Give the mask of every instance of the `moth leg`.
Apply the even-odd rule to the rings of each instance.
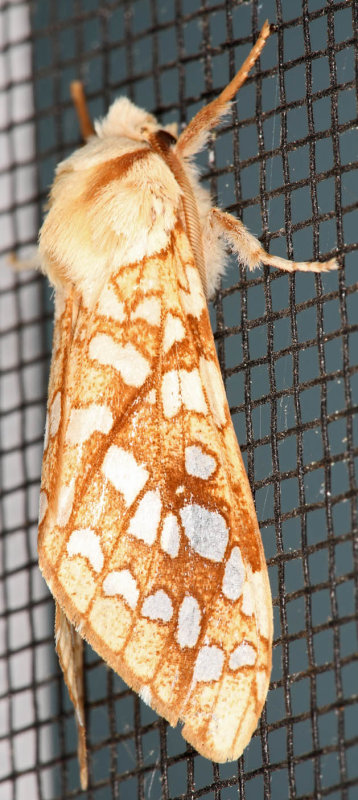
[[[217,208],[213,208],[210,213],[210,221],[218,235],[224,236],[227,241],[236,253],[240,262],[244,263],[251,271],[261,264],[269,265],[288,272],[300,271],[307,272],[325,272],[339,268],[338,261],[334,258],[324,262],[313,261],[311,262],[300,262],[290,261],[275,255],[271,255],[264,250],[259,242],[245,227],[242,222],[231,215]]]
[[[28,258],[20,259],[12,252],[7,256],[6,260],[11,269],[16,272],[24,270],[26,271],[31,270],[41,270],[41,258],[38,249],[36,248],[33,256]]]
[[[86,141],[91,136],[95,134],[95,130],[89,113],[84,91],[83,85],[81,81],[73,81],[70,85],[70,89],[71,97],[75,107],[82,137]]]
[[[56,650],[69,694],[75,710],[78,738],[78,746],[77,750],[80,774],[80,780],[82,791],[88,788],[88,773],[84,703],[83,658],[83,640],[73,627],[56,601],[55,630]]]

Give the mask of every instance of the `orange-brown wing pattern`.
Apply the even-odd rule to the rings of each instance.
[[[221,761],[238,757],[253,733],[266,696],[271,666],[272,608],[266,566],[252,498],[229,413],[200,280],[185,233],[178,222],[166,251],[117,270],[103,291],[94,310],[89,310],[70,296],[57,311],[54,358],[51,372],[47,431],[43,467],[39,540],[40,566],[60,606],[70,620],[103,658],[155,709],[175,725],[179,718],[186,723],[182,735],[207,757]]]

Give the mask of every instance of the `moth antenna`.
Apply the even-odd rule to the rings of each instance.
[[[259,37],[241,67],[232,80],[225,88],[218,97],[201,109],[189,123],[179,138],[175,149],[178,154],[185,156],[196,153],[204,146],[207,134],[219,121],[222,116],[228,111],[228,105],[245,81],[251,69],[261,53],[268,37],[270,34],[270,26],[267,20],[266,20],[261,30]]]
[[[184,168],[174,152],[170,147],[171,143],[167,131],[158,131],[150,137],[149,141],[155,150],[160,153],[173,173],[183,193],[182,201],[187,233],[193,252],[200,276],[204,295],[208,298],[207,279],[202,242],[202,238],[200,220],[196,200],[191,185]]]
[[[95,135],[95,130],[89,113],[85,95],[82,81],[71,81],[70,88],[70,94],[75,107],[82,137],[86,141],[90,136]]]

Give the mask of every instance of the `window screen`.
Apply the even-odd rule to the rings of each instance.
[[[357,8],[356,0],[136,0],[129,2],[2,0],[0,7],[1,45],[0,199],[2,264],[0,274],[1,370],[1,502],[0,755],[0,800],[49,800],[80,797],[74,716],[53,647],[53,602],[37,568],[36,537],[39,483],[52,326],[52,292],[37,272],[11,272],[5,254],[31,255],[56,164],[81,143],[68,90],[71,79],[83,79],[92,116],[102,116],[114,98],[123,93],[165,122],[177,120],[180,126],[225,86],[247,54],[267,17],[274,31],[224,124],[211,137],[207,151],[198,158],[203,180],[220,206],[238,216],[271,252],[298,259],[339,257],[341,271],[322,275],[288,275],[266,268],[248,274],[233,258],[210,309],[216,344],[234,423],[252,487],[268,563],[274,603],[275,635],[271,689],[257,730],[240,761],[216,766],[195,753],[175,730],[142,703],[88,646],[84,655],[91,800],[214,800],[307,799],[354,800],[358,795],[357,632],[357,504],[358,402],[357,139],[356,54]]]

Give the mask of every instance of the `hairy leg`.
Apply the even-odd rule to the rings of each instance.
[[[322,262],[315,261],[309,262],[300,262],[290,261],[275,255],[271,255],[264,250],[259,242],[245,227],[242,222],[231,215],[217,208],[212,208],[210,216],[210,221],[216,233],[224,237],[237,255],[239,260],[252,270],[261,264],[269,265],[290,272],[299,271],[319,273],[337,269],[339,265],[335,258]]]

